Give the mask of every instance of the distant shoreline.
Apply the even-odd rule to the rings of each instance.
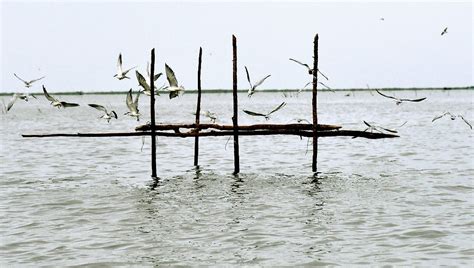
[[[337,92],[358,91],[368,91],[376,89],[386,91],[422,90],[470,90],[474,89],[474,86],[467,86],[463,87],[425,87],[421,88],[417,87],[409,88],[359,88],[337,89],[332,89]],[[129,91],[127,90],[123,91],[88,91],[90,92],[82,91],[56,92],[51,92],[52,94],[61,95],[110,95],[125,94]],[[258,92],[261,93],[277,93],[296,92],[301,89],[264,89]],[[232,89],[203,89],[202,92],[203,94],[216,93],[228,93],[232,92]],[[186,94],[196,94],[198,90],[194,89],[190,89],[185,91]],[[8,96],[13,94],[16,92],[0,92],[0,96]],[[240,89],[237,91],[243,93],[248,91],[247,89]],[[30,92],[30,94],[39,95],[44,94],[40,92],[39,93]],[[304,89],[303,92],[310,92],[312,89]],[[323,89],[323,91],[330,91]]]

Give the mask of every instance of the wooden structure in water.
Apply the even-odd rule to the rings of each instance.
[[[187,138],[185,137],[195,137],[194,160],[194,165],[198,167],[199,159],[199,137],[233,136],[234,164],[234,174],[240,173],[239,136],[285,135],[294,135],[312,138],[313,142],[312,171],[317,173],[317,164],[318,138],[325,137],[335,137],[339,136],[360,137],[372,139],[389,138],[399,137],[393,134],[352,130],[343,130],[340,126],[319,124],[317,115],[318,53],[318,35],[316,34],[314,41],[314,52],[312,102],[312,114],[313,120],[312,124],[265,124],[243,125],[238,124],[237,70],[237,41],[235,36],[232,36],[233,56],[233,110],[232,125],[206,124],[200,124],[201,88],[201,79],[202,47],[199,51],[197,80],[198,82],[198,90],[195,122],[190,124],[156,124],[155,117],[155,96],[154,92],[155,56],[155,50],[151,49],[151,60],[150,87],[153,91],[150,97],[150,110],[151,120],[150,124],[137,126],[134,132],[82,133],[27,134],[21,135],[26,138],[39,137],[115,137],[138,136],[151,136],[151,163],[152,177],[157,179],[156,160],[156,136]]]

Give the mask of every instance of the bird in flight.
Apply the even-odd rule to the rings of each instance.
[[[136,72],[136,76],[140,86],[144,89],[143,90],[142,92],[146,95],[150,96],[151,94],[151,88],[147,81],[143,76],[137,69]],[[155,75],[154,76],[154,81],[156,81],[162,74],[163,73],[159,73]],[[155,91],[155,94],[158,95],[159,95],[158,91]],[[154,88],[155,90],[157,89],[155,85]]]
[[[422,101],[426,99],[426,97],[417,99],[402,99],[391,96],[386,95],[382,93],[376,89],[375,89],[377,93],[387,98],[393,99],[395,100],[397,105],[399,105],[403,102],[405,101],[414,102],[418,102]]]
[[[251,97],[255,92],[256,88],[262,84],[267,78],[271,76],[272,75],[268,75],[263,78],[259,81],[253,85],[252,84],[250,78],[250,76],[248,70],[246,66],[243,67],[245,67],[248,83],[249,81],[250,88],[248,92],[248,97]]]
[[[169,91],[169,98],[171,99],[176,97],[183,93],[185,89],[183,86],[179,86],[178,83],[178,82],[173,70],[165,63],[165,68],[167,79],[169,84],[170,85],[164,88],[165,89]]]
[[[252,116],[259,116],[263,117],[267,120],[269,120],[271,114],[272,114],[279,110],[285,106],[286,106],[286,103],[284,102],[283,101],[280,105],[275,108],[270,112],[266,114],[264,114],[256,112],[245,110],[242,111]]]
[[[321,82],[318,82],[318,84],[322,85],[322,86],[328,90],[329,90],[334,93],[336,92],[331,88],[325,84]],[[307,83],[303,88],[303,89],[298,90],[298,94],[299,93],[308,86],[314,82],[311,81]]]
[[[462,115],[458,114],[460,115],[455,115],[449,112],[446,112],[441,115],[437,116],[432,119],[432,122],[434,122],[434,121],[439,119],[445,116],[449,115],[451,120],[455,120],[457,116],[458,117],[461,118],[472,130],[472,126]]]
[[[126,97],[126,106],[130,110],[123,115],[128,115],[132,117],[136,117],[137,119],[137,121],[139,121],[139,117],[141,114],[139,113],[138,104],[140,93],[138,90],[135,100],[133,100],[132,93],[132,89],[130,89]]]
[[[35,79],[28,81],[25,80],[21,78],[17,75],[14,72],[14,76],[18,79],[24,83],[26,88],[30,88],[33,85],[31,84],[42,79],[46,77],[45,76]]]
[[[54,107],[61,108],[76,107],[80,105],[76,103],[70,103],[62,101],[60,101],[49,94],[48,93],[44,85],[42,86],[44,94],[47,100],[49,100],[53,106]]]
[[[117,63],[117,74],[114,75],[114,77],[118,77],[116,78],[120,80],[125,79],[131,79],[125,75],[131,70],[137,67],[135,66],[133,67],[124,71],[122,65],[122,56],[120,52]]]
[[[108,121],[106,122],[109,123],[112,118],[118,119],[118,117],[115,111],[111,110],[113,111],[108,112],[106,108],[104,106],[96,104],[87,104],[91,107],[104,112],[104,114],[98,118],[103,118]]]
[[[392,133],[399,133],[395,130],[394,130],[378,126],[371,124],[365,121],[363,121],[364,123],[367,127],[364,131],[364,132],[369,131],[371,132],[376,131],[382,133],[385,131]],[[405,123],[401,125],[403,126],[406,122]]]
[[[37,98],[33,95],[21,93],[15,93],[10,100],[6,106],[6,112],[8,112],[12,107],[15,102],[19,99],[26,100],[24,101],[28,102],[29,97]]]
[[[441,32],[441,36],[448,33],[447,29],[448,31],[448,27],[444,28],[445,29]]]
[[[297,60],[290,58],[288,59],[292,61],[293,61],[307,68],[308,69],[308,73],[311,75],[315,74],[314,73],[314,72],[313,68],[309,68],[311,67],[307,64],[301,62]],[[325,75],[318,69],[318,73],[322,75],[326,80],[329,80],[327,76]]]

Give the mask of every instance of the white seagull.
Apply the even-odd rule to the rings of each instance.
[[[24,83],[26,88],[30,88],[33,85],[31,84],[42,79],[46,77],[45,76],[35,79],[28,81],[25,80],[21,78],[14,73],[14,76]]]
[[[169,98],[171,99],[176,97],[180,95],[185,89],[183,86],[179,86],[175,75],[172,69],[165,63],[165,68],[167,79],[169,83],[169,86],[164,88],[165,90],[166,88],[169,92]]]
[[[256,88],[262,84],[267,78],[271,76],[272,75],[268,75],[263,78],[259,81],[253,85],[252,85],[249,74],[248,70],[246,66],[243,67],[245,67],[248,83],[249,81],[250,88],[248,92],[248,97],[251,97],[255,92]]]
[[[455,115],[449,112],[446,112],[441,115],[437,116],[431,120],[433,121],[431,122],[435,122],[434,121],[439,119],[447,115],[449,115],[451,120],[455,120],[457,116],[458,117],[461,118],[472,130],[472,125],[461,115]]]
[[[15,93],[10,100],[6,107],[6,112],[7,112],[11,109],[13,105],[16,101],[16,100],[21,99],[26,101],[27,103],[29,97],[37,98],[33,95],[21,93]]]
[[[139,120],[139,116],[141,115],[139,112],[138,106],[138,102],[140,94],[140,93],[138,90],[135,100],[133,100],[132,93],[132,89],[130,89],[127,95],[126,100],[126,104],[129,110],[129,112],[127,112],[123,115],[128,115],[132,117],[136,117],[137,119],[138,122]]]
[[[399,105],[403,102],[405,101],[414,102],[418,102],[422,101],[426,99],[426,97],[417,99],[402,99],[391,96],[386,95],[382,93],[376,89],[375,89],[378,94],[387,98],[393,99],[395,100],[397,105]]]
[[[136,72],[136,76],[140,86],[144,89],[143,90],[142,92],[146,95],[150,96],[151,94],[151,90],[150,86],[147,81],[141,73],[140,74],[138,70]],[[163,73],[159,73],[155,75],[154,76],[154,81],[156,81],[162,74]],[[158,91],[155,91],[155,95],[156,94],[159,95]],[[154,88],[156,90],[157,89],[155,85]],[[148,76],[150,76],[149,74]]]
[[[309,68],[311,67],[307,64],[301,62],[297,60],[290,58],[288,59],[292,61],[293,61],[307,68],[308,69],[308,73],[311,75],[313,75],[314,71],[313,68]],[[322,75],[326,80],[329,80],[327,76],[325,75],[318,69],[318,73]]]
[[[111,110],[113,111],[108,112],[106,108],[104,106],[96,104],[87,104],[91,107],[96,109],[100,111],[104,111],[102,112],[106,113],[98,118],[103,118],[108,121],[106,122],[109,123],[112,118],[118,119],[118,117],[115,111]]]
[[[120,80],[125,79],[131,79],[125,75],[131,70],[137,67],[135,66],[127,70],[123,71],[122,64],[122,56],[123,55],[119,54],[117,65],[118,71],[117,69],[117,74],[114,75],[114,77],[118,77],[116,78]]]
[[[60,108],[75,107],[79,106],[79,104],[74,103],[70,103],[62,101],[60,101],[57,99],[48,94],[43,84],[43,91],[45,96],[47,100],[49,100],[54,107]]]
[[[284,102],[283,101],[280,105],[275,108],[270,112],[266,114],[259,113],[251,111],[245,110],[242,111],[252,116],[259,116],[263,117],[267,120],[269,120],[270,115],[275,112],[279,110],[285,106],[287,104]]]

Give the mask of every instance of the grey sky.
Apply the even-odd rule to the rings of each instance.
[[[334,88],[375,87],[432,87],[473,85],[473,46],[472,19],[473,5],[471,1],[454,3],[444,2],[328,2],[197,2],[143,2],[137,3],[125,1],[63,2],[23,2],[1,1],[1,69],[0,78],[1,92],[24,91],[24,86],[13,76],[13,72],[28,80],[46,75],[45,79],[32,88],[31,92],[39,92],[43,82],[51,92],[77,90],[94,91],[126,90],[138,86],[133,72],[131,81],[114,79],[118,54],[122,53],[125,67],[139,66],[139,70],[144,72],[151,48],[156,48],[158,70],[163,72],[165,61],[173,68],[180,83],[189,89],[195,89],[198,49],[203,46],[203,88],[232,88],[231,37],[233,33],[238,37],[239,88],[248,88],[243,65],[248,67],[254,81],[268,74],[272,75],[261,88],[299,88],[309,80],[303,68],[288,60],[290,56],[308,63],[312,63],[312,40],[317,32],[320,37],[320,69],[331,79],[326,83]],[[448,26],[448,34],[441,36],[441,31]],[[158,85],[165,83],[165,78],[160,78]]]

